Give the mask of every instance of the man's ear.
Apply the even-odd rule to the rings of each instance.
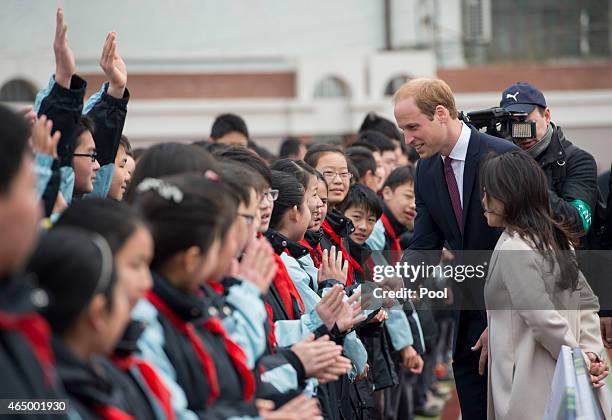
[[[387,201],[392,199],[393,197],[393,191],[389,186],[385,186],[382,190],[382,192],[383,200]]]
[[[550,108],[546,107],[544,113],[544,117],[546,121],[547,124],[550,124],[551,118],[551,112]]]
[[[437,120],[441,123],[446,123],[448,120],[450,116],[449,112],[445,107],[441,105],[437,105],[435,109],[434,115]]]

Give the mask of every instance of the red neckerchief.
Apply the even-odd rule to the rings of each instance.
[[[29,344],[43,371],[47,387],[53,387],[53,376],[54,356],[50,345],[51,333],[48,325],[45,319],[35,312],[19,315],[4,312],[0,312],[0,329],[15,331],[23,335]]]
[[[115,407],[111,406],[103,406],[95,409],[96,413],[101,419],[106,420],[136,420],[134,417]]]
[[[166,316],[178,331],[187,336],[202,366],[210,388],[210,393],[207,402],[209,405],[218,398],[220,392],[215,365],[212,358],[202,343],[201,339],[198,336],[194,326],[190,323],[182,321],[168,306],[161,298],[152,291],[149,291],[145,297],[165,316]]]
[[[275,330],[273,314],[272,307],[266,302],[264,302],[265,307],[267,314],[267,320],[270,328],[268,336],[268,342],[273,353],[277,346],[277,342],[275,334]]]
[[[358,269],[356,270],[361,271],[358,263],[353,259],[344,246],[343,242],[339,235],[333,230],[326,218],[326,220],[323,221],[322,226],[324,232],[339,249],[342,253],[343,257],[348,260],[349,266],[347,275],[346,286],[352,285],[353,281],[353,270]]]
[[[244,391],[243,392],[245,401],[250,401],[253,397],[255,389],[255,380],[251,371],[248,366],[246,356],[244,352],[237,344],[233,342],[227,334],[220,320],[216,318],[210,317],[204,321],[203,325],[206,330],[223,338],[226,350],[234,366],[243,380]]]
[[[397,261],[392,261],[392,263],[399,261],[398,257],[402,251],[399,238],[395,232],[392,226],[391,222],[387,216],[383,213],[380,219],[381,219],[384,227],[387,234],[391,240],[391,251],[393,251],[394,259]]]
[[[304,304],[301,297],[288,273],[284,264],[280,256],[275,253],[272,253],[277,266],[277,270],[273,282],[280,296],[280,298],[291,320],[295,319],[293,312],[293,308],[292,299],[294,299],[298,302],[301,313],[304,313]]]
[[[315,266],[317,269],[320,268],[322,260],[322,251],[320,243],[317,243],[317,246],[313,248],[308,242],[306,239],[299,241],[299,244],[302,245],[308,249]]]
[[[212,281],[208,281],[207,284],[208,286],[218,294],[221,295],[223,295],[225,291],[224,288],[223,284],[222,284],[219,282]]]
[[[171,401],[171,394],[165,386],[155,370],[146,362],[138,357],[130,356],[124,358],[113,356],[111,359],[116,366],[124,372],[128,372],[134,368],[138,370],[144,379],[149,390],[163,409],[166,419],[170,420],[174,420],[175,416]]]

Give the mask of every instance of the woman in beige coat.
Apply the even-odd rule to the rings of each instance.
[[[579,270],[573,248],[577,241],[568,228],[554,221],[550,211],[547,181],[543,172],[532,158],[521,152],[512,152],[484,161],[480,177],[483,193],[483,206],[488,225],[505,229],[498,241],[492,256],[484,292],[487,307],[488,329],[488,419],[542,419],[549,394],[557,357],[563,345],[581,348],[590,372],[594,388],[600,388],[607,373],[607,366],[600,358],[603,348],[597,313],[599,307],[597,299]]]

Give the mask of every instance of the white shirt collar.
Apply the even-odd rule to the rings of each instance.
[[[462,120],[461,124],[462,124],[461,132],[457,142],[452,150],[450,154],[451,159],[464,162],[466,159],[469,144],[469,140],[471,135],[471,130]]]

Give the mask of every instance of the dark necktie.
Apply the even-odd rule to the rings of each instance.
[[[452,166],[452,159],[448,156],[444,156],[444,172],[448,190],[450,197],[457,224],[462,234],[463,233],[462,214],[462,208],[460,196],[458,187],[454,172]]]

